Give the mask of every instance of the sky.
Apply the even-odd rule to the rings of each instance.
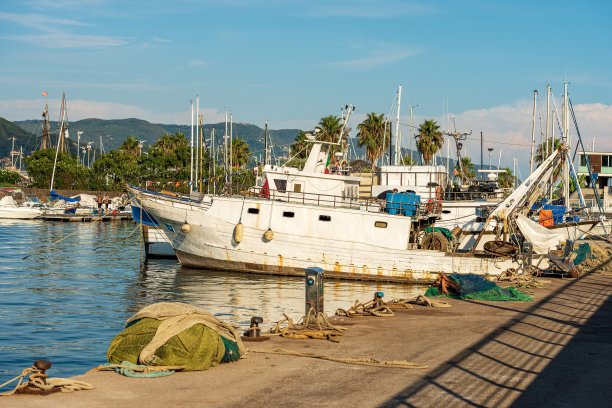
[[[226,111],[237,121],[262,126],[267,119],[272,129],[291,128],[312,129],[322,116],[340,113],[341,106],[352,104],[356,109],[349,124],[354,130],[369,112],[384,113],[394,119],[398,113],[394,104],[399,84],[402,88],[400,127],[405,146],[409,145],[409,107],[413,105],[414,125],[432,117],[447,130],[472,131],[463,151],[480,164],[480,131],[483,135],[486,163],[491,146],[493,160],[511,168],[514,156],[518,159],[522,172],[528,171],[532,128],[533,90],[539,90],[535,139],[540,140],[546,115],[546,86],[550,83],[558,112],[561,108],[564,81],[567,85],[584,141],[599,151],[612,152],[612,57],[611,3],[604,1],[498,1],[304,0],[156,0],[145,1],[120,0],[3,0],[0,7],[0,117],[10,120],[39,119],[47,97],[51,118],[59,117],[61,93],[66,92],[69,121],[87,118],[118,119],[134,117],[157,123],[191,124],[190,103],[199,94],[199,109],[206,123],[222,122]]]

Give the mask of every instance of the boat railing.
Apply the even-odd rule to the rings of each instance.
[[[477,191],[447,191],[444,195],[445,200],[450,201],[467,201],[471,200],[473,201],[493,199],[500,199],[504,198],[505,193],[500,191],[491,192]]]
[[[241,195],[246,196],[295,203],[337,208],[347,208],[376,213],[382,212],[394,215],[400,215],[416,217],[435,217],[440,215],[442,211],[442,202],[433,200],[427,202],[415,203],[408,203],[404,201],[396,201],[376,199],[370,199],[366,200],[355,197],[330,195],[315,193],[283,191],[273,190],[260,187],[250,187],[249,189],[241,191]]]

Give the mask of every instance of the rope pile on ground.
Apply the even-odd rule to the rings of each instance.
[[[589,256],[580,264],[586,271],[608,272],[612,272],[612,247],[608,246],[602,246],[592,243],[589,243],[591,252]]]
[[[393,299],[389,302],[385,303],[386,306],[392,309],[402,308],[409,309],[413,309],[413,305],[419,305],[429,307],[447,308],[452,306],[447,302],[430,299],[422,295],[413,298],[407,299]]]
[[[381,361],[370,358],[340,358],[327,355],[321,355],[313,353],[293,351],[280,348],[274,349],[262,349],[258,350],[254,349],[249,349],[249,352],[257,353],[289,355],[295,356],[321,359],[348,364],[354,364],[374,367],[389,368],[416,369],[426,369],[429,367],[425,365],[419,365],[402,360],[385,361]]]
[[[381,298],[375,298],[372,300],[361,304],[357,299],[354,305],[348,309],[337,309],[335,314],[339,316],[356,317],[370,316],[383,317],[391,317],[396,314],[388,307],[384,303]]]
[[[323,313],[316,314],[315,310],[311,308],[306,316],[303,316],[296,325],[288,315],[283,313],[285,319],[277,322],[270,330],[270,334],[279,335],[282,337],[298,339],[320,339],[329,340],[335,342],[339,342],[338,337],[344,334],[345,328],[338,327],[329,322],[327,316]]]
[[[24,369],[20,375],[0,385],[1,388],[16,380],[19,380],[14,390],[0,393],[0,396],[7,396],[24,391],[25,388],[47,391],[58,390],[62,392],[73,392],[81,390],[91,390],[95,388],[93,385],[85,382],[71,379],[54,377],[48,378],[44,371],[34,367]],[[29,379],[28,382],[23,382],[24,378],[29,375]]]
[[[551,281],[538,279],[532,276],[524,274],[518,274],[516,268],[509,268],[497,277],[497,281],[506,281],[512,283],[514,287],[529,288],[543,288],[545,284],[551,283]]]

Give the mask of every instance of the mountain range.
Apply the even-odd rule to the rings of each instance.
[[[112,149],[117,149],[128,136],[134,136],[143,142],[143,150],[154,144],[157,139],[163,135],[181,132],[189,138],[191,137],[191,125],[157,124],[139,119],[125,119],[108,120],[100,119],[85,119],[69,123],[70,140],[77,142],[77,131],[81,131],[80,144],[92,143],[92,147],[107,152]],[[24,153],[36,150],[37,136],[41,134],[42,120],[23,120],[11,124],[20,126],[21,132],[8,125],[17,137],[16,146],[24,145]],[[257,155],[262,155],[264,147],[264,129],[254,125],[242,123],[234,123],[232,131],[233,137],[244,139],[249,146],[252,154]],[[299,133],[299,129],[282,129],[280,130],[269,130],[271,144],[278,148],[290,145]],[[216,144],[222,143],[222,137],[225,132],[225,122],[215,124],[204,124],[203,129],[204,138],[210,140],[211,130],[214,127]],[[51,133],[57,134],[58,122],[50,121]],[[0,156],[8,156],[10,148],[5,150],[0,143]],[[0,128],[6,123],[12,123],[2,119]]]

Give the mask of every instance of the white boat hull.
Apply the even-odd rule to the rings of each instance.
[[[207,197],[209,202],[199,203],[140,192],[136,192],[144,209],[156,218],[170,240],[182,265],[190,267],[244,271],[248,272],[302,276],[307,267],[320,267],[326,271],[326,276],[336,278],[414,282],[431,282],[440,273],[468,273],[497,275],[511,267],[519,267],[513,260],[503,260],[482,256],[413,249],[409,243],[411,217],[398,216],[348,209],[319,207],[252,198]],[[238,222],[244,226],[243,238],[237,242],[234,234]],[[269,228],[274,234],[270,241],[263,236]],[[328,214],[332,220],[322,222],[320,217]],[[376,228],[375,223],[385,223],[385,228]],[[291,218],[283,213],[294,213]]]
[[[33,219],[41,215],[43,213],[38,209],[34,208],[14,207],[0,207],[0,219]]]

